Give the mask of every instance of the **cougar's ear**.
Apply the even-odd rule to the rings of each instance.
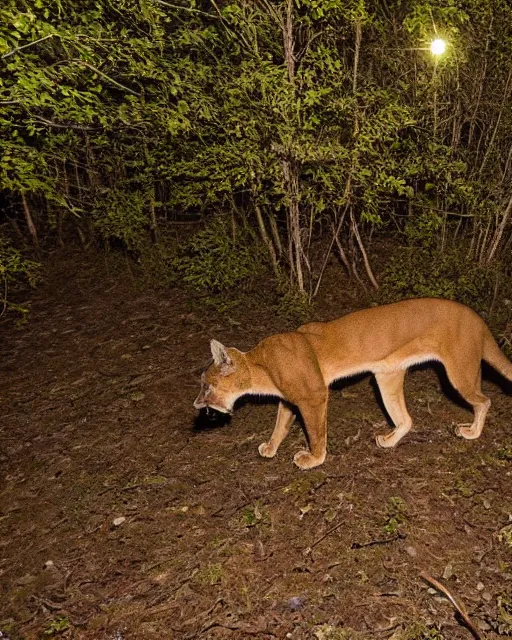
[[[227,349],[221,343],[213,339],[212,339],[210,343],[212,355],[214,360],[214,365],[220,366],[227,369],[233,367],[233,362],[229,355],[228,356]]]

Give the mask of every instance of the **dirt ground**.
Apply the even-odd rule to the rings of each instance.
[[[466,608],[482,639],[512,636],[512,396],[490,380],[483,387],[493,402],[483,437],[470,443],[454,437],[454,424],[471,422],[471,412],[446,394],[435,369],[424,368],[409,373],[405,392],[416,427],[395,450],[378,450],[373,436],[388,429],[371,377],[362,377],[333,390],[330,403],[328,455],[323,467],[303,473],[292,464],[293,453],[304,445],[304,435],[297,425],[272,461],[258,456],[257,445],[269,437],[277,411],[274,403],[243,402],[228,424],[197,420],[192,404],[198,392],[200,372],[208,362],[210,337],[246,350],[266,335],[288,328],[288,323],[260,303],[222,315],[199,310],[181,289],[148,292],[135,288],[124,273],[108,274],[99,259],[79,254],[53,260],[44,285],[33,296],[30,323],[19,330],[3,322],[0,350],[0,638],[157,639],[319,639],[392,638],[396,640],[472,638],[448,599],[421,578],[422,570],[440,581]],[[333,287],[316,312],[317,319],[331,318],[364,305]]]

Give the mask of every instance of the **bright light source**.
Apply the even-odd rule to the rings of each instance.
[[[433,55],[441,55],[445,52],[446,48],[446,42],[442,39],[439,38],[432,41],[430,46],[430,50]]]

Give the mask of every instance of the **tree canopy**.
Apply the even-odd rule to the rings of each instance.
[[[203,227],[186,252],[172,257],[168,267],[199,286],[220,287],[244,278],[257,262],[267,261],[277,278],[309,300],[316,295],[328,257],[335,251],[349,273],[378,287],[366,249],[371,232],[399,231],[406,247],[389,278],[406,293],[457,295],[445,273],[459,269],[467,290],[479,279],[486,290],[490,288],[484,270],[511,256],[512,66],[512,8],[508,0],[282,0],[198,1],[110,0],[5,0],[0,11],[0,182],[8,219],[38,246],[41,234],[63,244],[65,231],[72,228],[85,244],[94,240],[117,242],[137,255],[154,250],[171,222],[200,221]],[[0,271],[6,283],[23,272],[11,266],[14,248],[6,236],[0,247]],[[435,36],[447,40],[447,53],[436,58],[428,48]],[[322,251],[312,251],[319,236],[325,240]]]

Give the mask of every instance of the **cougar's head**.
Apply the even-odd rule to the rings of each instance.
[[[250,377],[249,368],[245,359],[245,354],[233,348],[226,348],[219,342],[211,339],[211,350],[213,358],[213,364],[201,375],[201,390],[194,403],[195,409],[211,408],[224,413],[231,413],[236,400],[250,390]]]

